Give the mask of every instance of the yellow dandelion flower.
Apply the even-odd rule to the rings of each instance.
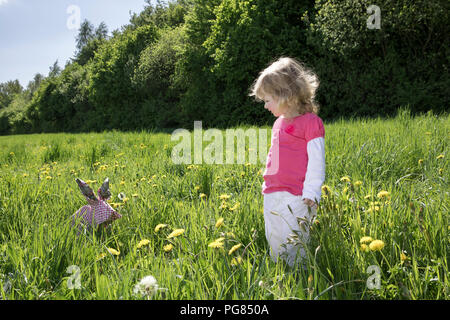
[[[16,154],[14,152],[10,152],[10,155],[13,156]]]
[[[439,175],[442,175],[443,171],[443,168],[440,168],[439,171]]]
[[[107,248],[107,250],[108,250],[110,254],[118,256],[119,254],[120,256],[120,251],[117,250],[113,248]]]
[[[407,255],[406,254],[402,252],[400,255],[400,258],[402,263],[408,259]]]
[[[355,182],[354,185],[354,186],[359,187],[361,184],[362,186],[362,181],[359,181],[359,180]]]
[[[224,201],[220,204],[222,205],[218,208],[220,209],[224,209],[228,207],[227,203]]]
[[[132,194],[132,197],[138,197],[140,195],[136,194]]]
[[[121,187],[123,185],[125,185],[125,181],[122,180],[120,183]]]
[[[378,251],[382,250],[385,244],[384,243],[382,240],[373,240],[369,245],[370,250],[374,251]]]
[[[310,274],[307,280],[308,282],[308,286],[311,287],[313,280],[314,279],[312,274]]]
[[[348,176],[344,176],[340,178],[340,181],[343,182],[350,182],[350,178]]]
[[[321,188],[322,192],[324,192],[326,194],[330,194],[331,192],[331,188],[329,186],[325,185],[324,184]]]
[[[422,165],[424,160],[423,159],[419,159],[418,162],[419,165]]]
[[[172,233],[168,235],[167,239],[174,238],[172,237],[177,237],[183,234],[185,230],[183,229],[174,229]]]
[[[218,228],[222,226],[223,224],[224,218],[222,217],[218,219],[215,225],[216,228]]]
[[[238,244],[236,245],[235,245],[229,250],[228,255],[230,255],[242,246],[242,244]]]
[[[368,213],[375,211],[379,211],[380,209],[380,207],[378,206],[373,206],[366,210],[367,214]]]
[[[384,197],[388,198],[390,197],[390,193],[387,191],[383,191],[385,190],[381,191],[377,194],[378,199],[379,198],[384,198]]]
[[[167,224],[159,224],[155,227],[154,231],[157,232],[161,229],[167,226]]]
[[[239,209],[240,203],[241,202],[237,202],[234,206],[229,208],[230,211],[233,211],[237,209],[238,207]]]
[[[165,252],[169,252],[173,249],[173,245],[171,244],[167,244],[169,245],[165,245],[163,248],[163,249]]]
[[[199,187],[198,185],[194,187],[194,190],[197,191],[200,189],[200,185]]]
[[[436,159],[440,159],[444,158],[444,154],[440,154],[440,155],[436,157]]]
[[[219,196],[219,199],[222,200],[226,200],[230,198],[232,196],[225,194],[223,194]]]
[[[23,177],[28,177],[29,176],[26,172],[25,174],[24,172]]]
[[[106,254],[104,253],[100,253],[96,258],[97,261],[101,260],[106,257]]]
[[[150,242],[150,240],[146,239],[144,239],[140,241],[137,246],[138,249],[149,244]]]
[[[222,248],[223,248],[224,244],[223,242],[217,242],[215,241],[210,243],[209,242],[208,247],[213,248],[217,248],[215,249]]]
[[[46,176],[47,181],[48,180],[51,180],[53,178],[50,176]]]
[[[224,244],[224,242],[222,242],[226,239],[223,237],[221,237],[208,244],[208,247],[215,248],[223,248]]]
[[[365,236],[360,239],[360,244],[367,243],[369,243],[373,241],[372,237],[368,236]]]
[[[200,193],[199,197],[202,198],[208,197],[207,196],[207,195],[203,193]]]
[[[236,257],[231,260],[231,264],[232,266],[236,266],[240,264],[241,262],[242,264],[242,259],[239,255],[238,257]]]

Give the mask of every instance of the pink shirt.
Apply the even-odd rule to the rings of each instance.
[[[282,117],[278,117],[273,126],[271,146],[267,158],[266,169],[263,175],[264,181],[262,193],[270,193],[280,191],[287,191],[294,195],[302,195],[308,168],[316,168],[316,166],[308,165],[309,158],[308,155],[308,143],[315,139],[314,142],[321,138],[322,146],[325,133],[324,127],[321,119],[316,115],[312,113],[307,113],[291,119]],[[324,155],[323,158],[323,168],[319,169],[323,173],[318,175],[324,179]],[[319,185],[319,191],[315,193],[320,193],[320,182]],[[313,176],[314,174],[309,173],[308,175]]]

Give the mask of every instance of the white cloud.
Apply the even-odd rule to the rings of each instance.
[[[0,0],[0,6],[7,3],[9,0]]]

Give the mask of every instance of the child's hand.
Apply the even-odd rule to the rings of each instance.
[[[312,208],[315,208],[317,206],[315,202],[313,200],[306,198],[302,200],[304,201],[303,202],[307,205]]]

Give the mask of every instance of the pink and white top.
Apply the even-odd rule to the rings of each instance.
[[[325,151],[324,144],[325,130],[321,119],[316,115],[312,113],[306,113],[291,119],[285,118],[281,116],[275,121],[272,131],[272,140],[270,149],[267,158],[266,169],[263,175],[264,181],[262,190],[262,194],[280,191],[286,191],[294,195],[301,195],[302,199],[307,198],[319,202],[321,197],[321,187],[325,179]]]

